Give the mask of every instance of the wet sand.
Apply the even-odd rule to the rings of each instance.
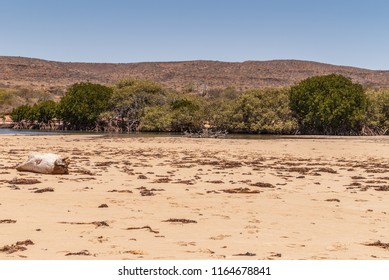
[[[175,137],[122,138],[74,135],[0,135],[0,259],[256,259],[389,259],[389,238],[387,225],[389,217],[389,137],[349,137],[255,140],[233,139],[195,139]],[[53,152],[70,158],[70,175],[47,175],[16,171],[15,166],[24,161],[31,152]]]

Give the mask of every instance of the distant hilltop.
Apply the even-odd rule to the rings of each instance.
[[[173,62],[114,63],[90,63],[58,62],[32,58],[0,56],[0,87],[22,87],[45,90],[56,89],[64,89],[75,83],[88,81],[94,83],[111,84],[128,77],[152,80],[172,89],[180,90],[186,87],[203,88],[211,89],[218,88],[234,87],[239,90],[244,90],[253,88],[289,86],[310,76],[323,75],[334,73],[341,74],[351,78],[355,82],[360,83],[368,87],[389,87],[389,71],[372,70],[314,62],[294,60],[255,61],[237,62],[203,61],[204,60]]]

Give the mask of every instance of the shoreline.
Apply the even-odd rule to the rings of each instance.
[[[223,137],[189,137],[179,132],[133,132],[129,133],[123,132],[112,132],[90,131],[55,130],[24,129],[0,128],[0,135],[30,135],[34,136],[45,135],[77,135],[81,136],[86,135],[106,137],[149,137],[176,137],[186,139],[216,139],[225,140],[229,139],[242,140],[273,140],[277,139],[279,140],[284,139],[288,140],[303,139],[324,139],[332,140],[343,139],[348,140],[359,139],[366,140],[389,139],[389,135],[362,135],[358,136],[354,135],[336,135],[314,134],[262,134],[230,133]]]
[[[15,125],[14,123],[0,123],[0,129],[12,129]]]

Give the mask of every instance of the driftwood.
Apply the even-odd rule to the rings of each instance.
[[[15,168],[19,171],[25,171],[38,173],[49,174],[68,174],[68,167],[69,163],[68,158],[64,158],[58,155],[49,153],[47,154],[33,154],[29,155],[28,160]]]

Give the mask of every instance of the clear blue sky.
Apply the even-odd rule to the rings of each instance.
[[[242,0],[104,0],[0,0],[0,55],[32,57],[60,61],[107,62],[172,61],[203,59],[208,60],[234,61],[287,59],[299,59],[354,66],[372,69],[389,69],[389,0]]]

